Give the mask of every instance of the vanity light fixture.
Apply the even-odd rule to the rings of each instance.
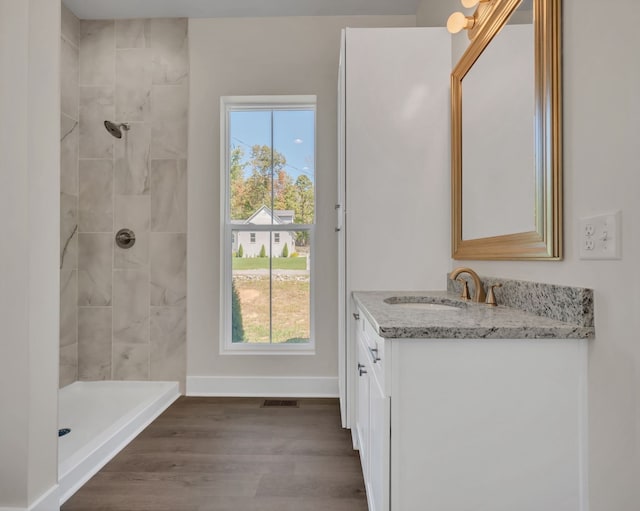
[[[461,12],[455,12],[451,14],[447,21],[447,30],[452,34],[457,33],[464,29],[468,29],[472,28],[475,24],[475,17],[471,16],[466,16]]]
[[[447,30],[453,34],[457,33],[464,29],[468,31],[469,40],[474,38],[476,30],[472,30],[479,26],[486,16],[487,7],[494,1],[492,0],[461,0],[462,6],[465,8],[472,8],[477,6],[475,12],[470,17],[461,12],[455,12],[451,14],[447,21]]]

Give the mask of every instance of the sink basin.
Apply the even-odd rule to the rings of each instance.
[[[454,302],[451,300],[444,298],[435,298],[427,296],[398,296],[385,299],[384,302],[395,307],[400,307],[404,309],[411,309],[427,311],[459,311],[465,304]]]

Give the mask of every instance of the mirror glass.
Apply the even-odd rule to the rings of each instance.
[[[462,114],[462,156],[463,168],[462,191],[463,210],[462,215],[463,239],[474,239],[535,230],[534,110],[535,106],[534,83],[534,41],[532,1],[521,3],[505,25],[486,48],[463,79]]]
[[[457,259],[562,259],[562,187],[561,170],[560,3],[553,0],[490,0],[475,12],[479,21],[469,33],[473,38],[452,73],[452,258]]]

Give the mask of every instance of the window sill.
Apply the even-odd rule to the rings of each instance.
[[[281,356],[304,356],[316,354],[314,341],[307,344],[290,345],[282,344],[261,344],[257,343],[253,344],[223,344],[220,348],[220,355],[236,355]]]

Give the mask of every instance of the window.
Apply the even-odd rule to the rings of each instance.
[[[312,353],[314,348],[312,303],[314,234],[315,230],[315,128],[316,96],[311,96],[221,97],[222,197],[222,297],[221,353]]]

